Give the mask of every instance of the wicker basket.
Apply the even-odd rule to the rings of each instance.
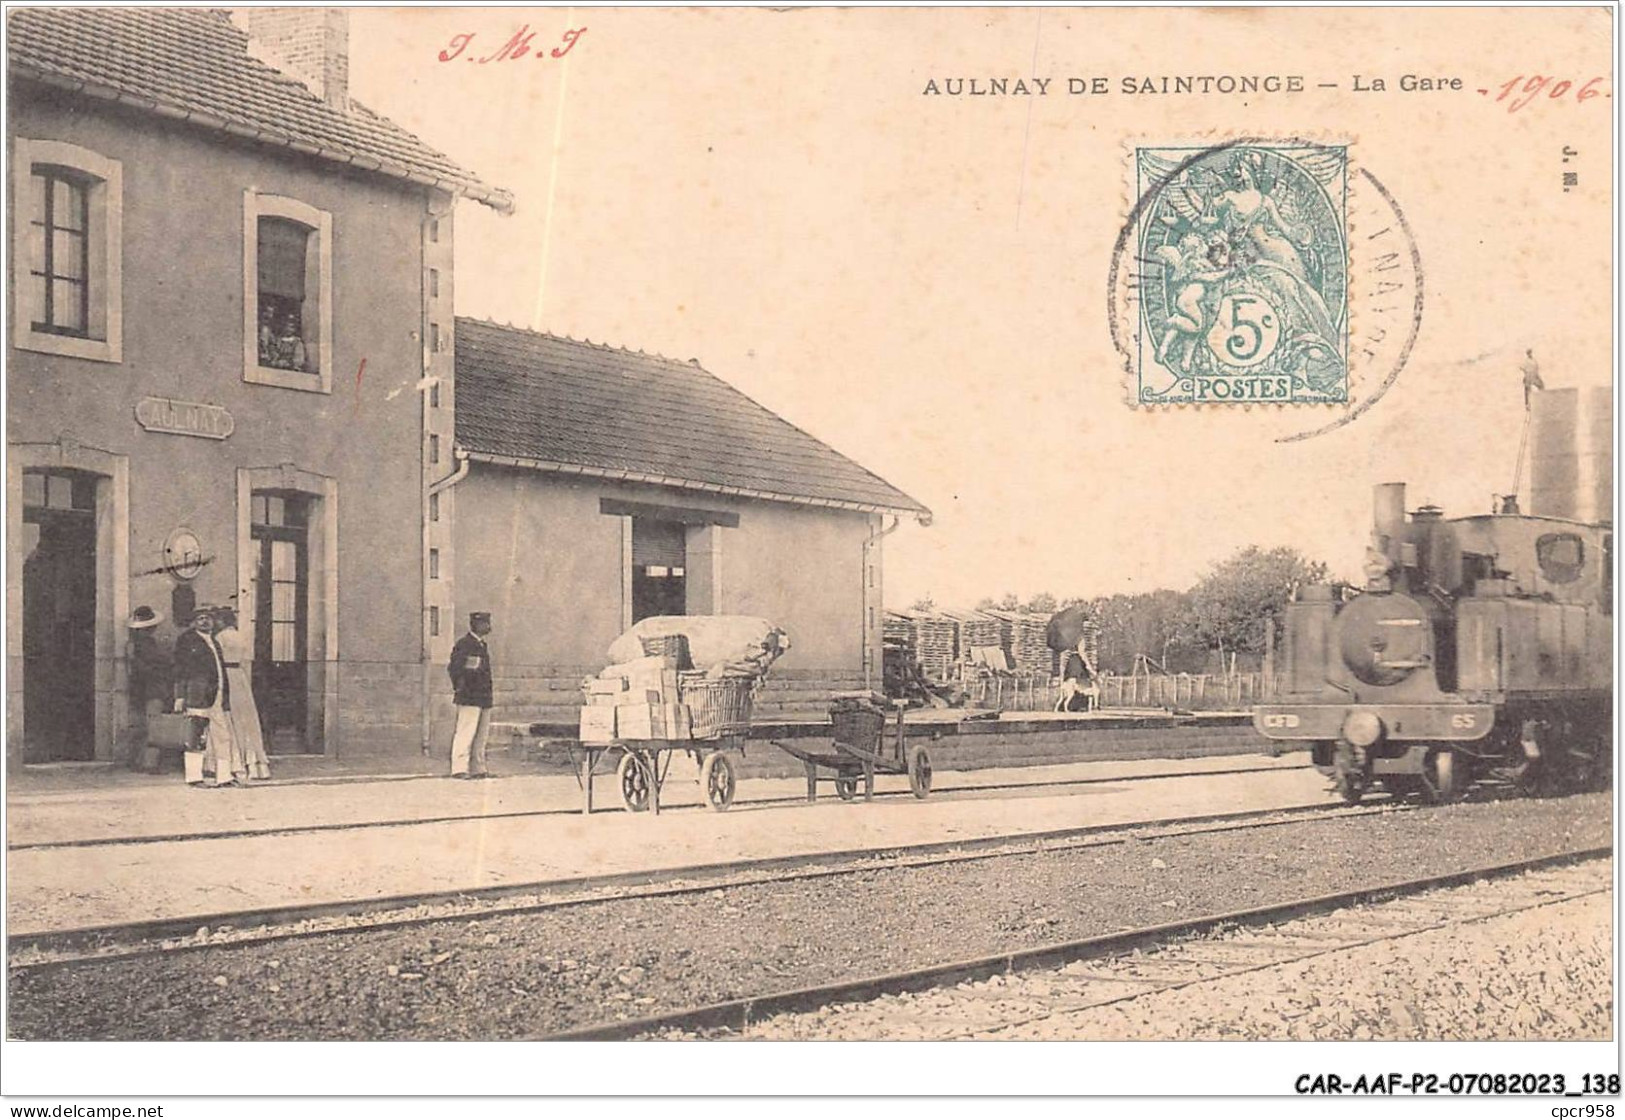
[[[832,740],[871,754],[878,753],[879,741],[886,722],[885,714],[871,705],[836,705],[831,707]]]
[[[699,678],[681,680],[681,700],[689,709],[693,739],[710,739],[730,734],[748,733],[751,721],[755,686],[754,680],[743,678],[727,678],[716,680]]]
[[[641,638],[640,642],[645,656],[669,656],[676,658],[678,670],[689,670],[693,668],[687,635],[681,634],[672,634],[659,636]]]

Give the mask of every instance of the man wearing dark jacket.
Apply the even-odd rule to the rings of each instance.
[[[454,644],[448,668],[456,706],[456,723],[452,747],[451,774],[455,779],[480,779],[487,777],[485,755],[493,693],[491,658],[485,637],[491,632],[491,615],[486,612],[471,612],[469,631]]]

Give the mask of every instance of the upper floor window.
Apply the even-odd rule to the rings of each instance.
[[[330,392],[332,316],[331,311],[331,215],[293,199],[245,192],[245,266],[244,289],[245,321],[245,381],[319,392]]]
[[[14,196],[26,202],[14,209],[12,253],[16,313],[12,338],[18,348],[106,362],[121,362],[121,262],[122,184],[121,165],[86,149],[59,141],[17,139],[12,183]]]
[[[72,169],[36,164],[32,170],[30,233],[30,300],[33,330],[87,338],[89,330],[89,184]]]

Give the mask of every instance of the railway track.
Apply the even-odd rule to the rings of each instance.
[[[395,828],[485,820],[581,816],[580,808],[551,808],[488,813],[447,814],[438,816],[253,828],[224,829],[205,832],[149,834],[7,844],[9,852],[105,847],[334,832],[351,832],[377,828]],[[963,794],[1050,789],[1107,784],[1122,784],[1196,777],[1216,777],[1258,773],[1271,773],[1310,768],[1308,762],[1300,766],[1237,766],[1231,768],[1045,780],[1030,782],[992,782],[974,785],[946,787],[932,793],[934,798],[951,799]],[[735,801],[735,807],[765,807],[806,803],[804,796],[776,796]],[[875,800],[906,800],[914,797],[909,790],[875,790]],[[701,804],[662,806],[661,813],[698,811],[707,808]],[[594,812],[621,812],[625,810],[618,806]]]
[[[1090,1009],[1269,969],[1417,933],[1503,916],[1609,891],[1612,887],[1611,846],[1600,846],[1422,878],[1386,883],[1144,928],[825,985],[765,993],[643,1018],[606,1022],[541,1036],[549,1040],[601,1040],[710,1037],[865,1037],[864,1026],[903,1019],[909,1039],[936,1040],[1019,1036],[1023,1028]],[[1025,992],[1011,988],[1036,975]],[[1494,891],[1473,889],[1488,880]]]
[[[804,881],[901,869],[934,867],[1115,846],[1167,838],[1228,833],[1319,821],[1337,821],[1421,811],[1413,805],[1379,804],[1355,808],[1323,804],[1066,829],[970,840],[943,841],[881,850],[857,850],[763,860],[746,865],[718,863],[651,872],[615,874],[595,878],[505,885],[475,892],[458,891],[201,915],[9,936],[10,970],[39,970],[188,952],[413,927],[445,921],[505,917],[622,900],[680,897],[736,887]]]

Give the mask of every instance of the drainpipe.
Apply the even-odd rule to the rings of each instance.
[[[427,517],[427,499],[451,488],[468,475],[471,465],[467,451],[454,443],[452,447],[453,458],[457,465],[451,474],[431,484],[427,490],[422,516]],[[431,730],[430,691],[433,686],[434,674],[425,650],[424,669],[424,702],[422,708],[422,725],[420,749],[425,756],[431,753],[430,734]]]
[[[901,526],[901,516],[894,516],[891,526],[871,533],[864,543],[863,555],[862,638],[864,678],[865,689],[873,691],[874,661],[873,650],[869,642],[868,623],[870,611],[881,605],[875,602],[875,591],[883,591],[883,587],[871,588],[869,575],[872,570],[871,563],[872,550],[880,545],[881,541]],[[885,515],[881,513],[881,523],[884,524]],[[884,620],[877,620],[882,629]]]
[[[431,496],[440,493],[453,487],[468,475],[471,465],[468,452],[454,443],[452,450],[453,456],[458,465],[450,475],[430,485],[428,492]]]

